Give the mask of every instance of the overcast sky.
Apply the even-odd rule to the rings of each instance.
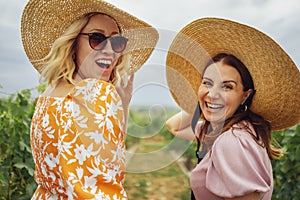
[[[237,21],[254,27],[262,31],[278,42],[283,49],[289,54],[299,68],[300,62],[300,5],[299,0],[186,0],[182,1],[174,0],[109,0],[109,2],[144,20],[158,29],[160,33],[160,41],[159,45],[150,59],[137,73],[135,77],[133,104],[146,104],[154,105],[158,104],[167,105],[175,105],[169,93],[165,80],[165,57],[168,45],[177,32],[188,23],[198,18],[205,17],[221,17]],[[23,0],[0,0],[0,31],[1,35],[0,40],[0,85],[2,85],[1,94],[9,94],[21,90],[35,87],[39,84],[38,80],[39,76],[28,60],[23,50],[20,34],[20,20],[22,11],[27,1]]]

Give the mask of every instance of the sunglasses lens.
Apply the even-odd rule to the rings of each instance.
[[[89,36],[89,41],[91,48],[93,48],[95,50],[103,50],[107,43],[107,39],[109,39],[111,43],[112,48],[116,53],[120,53],[124,51],[127,43],[128,39],[122,36],[119,36],[107,37],[101,33],[96,32],[94,33],[90,33]]]
[[[124,51],[125,50],[128,39],[122,36],[113,36],[115,37],[111,37],[110,39],[112,47],[112,48],[116,53],[120,53]]]
[[[100,50],[104,48],[107,42],[106,37],[106,36],[100,33],[91,33],[89,36],[89,42],[91,47],[96,50]]]

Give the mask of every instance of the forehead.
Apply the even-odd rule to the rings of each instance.
[[[99,30],[105,33],[120,33],[119,28],[115,20],[111,17],[107,15],[101,14],[96,14],[92,16],[91,16],[87,24],[84,28],[84,30],[92,31],[93,30]]]
[[[237,82],[241,82],[241,77],[238,71],[233,67],[229,65],[225,64],[224,64],[221,62],[216,62],[218,63],[214,63],[207,67],[203,76],[204,78],[208,78],[211,79],[215,81],[225,81],[232,80]]]

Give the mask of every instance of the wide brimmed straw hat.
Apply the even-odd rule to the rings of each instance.
[[[268,36],[260,31],[246,25],[225,19],[213,18],[203,18],[194,21],[185,26],[175,37],[169,49],[166,62],[166,75],[169,88],[174,99],[182,109],[190,113],[194,112],[198,101],[197,95],[201,80],[201,74],[206,64],[211,58],[220,53],[226,53],[234,55],[244,63],[250,72],[254,81],[256,92],[250,110],[262,116],[267,120],[271,122],[272,130],[280,130],[288,128],[300,122],[300,74],[298,69],[295,64],[282,48],[273,40]]]
[[[21,27],[22,42],[26,53],[33,66],[40,72],[43,64],[40,60],[44,58],[49,52],[53,43],[66,29],[74,20],[76,20],[89,13],[104,13],[114,18],[117,22],[125,37],[129,39],[126,49],[123,53],[131,53],[131,64],[130,69],[134,72],[145,63],[153,51],[158,39],[158,31],[145,22],[114,6],[102,0],[29,0],[22,14]]]

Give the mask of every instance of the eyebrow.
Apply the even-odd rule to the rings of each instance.
[[[221,83],[235,83],[233,84],[237,85],[237,82],[233,80],[226,80]],[[207,77],[204,77],[202,78],[210,81],[213,82],[213,80]]]
[[[106,32],[102,29],[91,29],[90,32],[99,32],[103,34]],[[113,31],[115,32],[110,33],[109,37],[110,36],[117,35],[118,34],[122,34],[119,32]]]
[[[237,82],[233,80],[226,80],[228,81],[223,81],[223,83],[235,83],[233,84],[237,85]]]
[[[201,78],[204,79],[206,79],[212,82],[213,82],[213,80],[209,78],[205,77]]]

